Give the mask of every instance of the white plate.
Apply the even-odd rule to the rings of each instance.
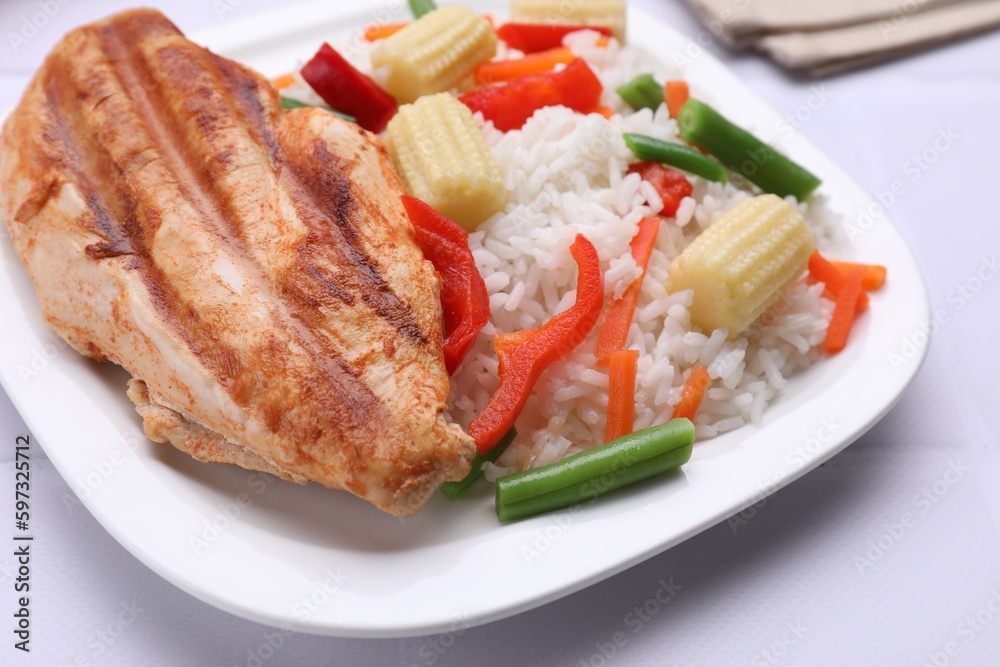
[[[401,522],[344,493],[278,482],[229,466],[202,464],[143,437],[139,419],[125,395],[126,376],[119,368],[94,364],[75,354],[42,322],[32,285],[6,239],[1,243],[0,304],[6,323],[0,330],[0,380],[53,463],[98,520],[129,551],[163,577],[206,602],[246,618],[299,631],[344,636],[397,636],[426,634],[494,620],[546,603],[619,572],[696,534],[809,471],[850,444],[887,412],[910,382],[920,363],[907,363],[894,370],[889,353],[923,357],[906,344],[929,318],[924,282],[901,236],[885,218],[857,218],[873,203],[863,190],[800,135],[783,136],[780,117],[706,52],[685,65],[685,76],[729,117],[765,136],[823,178],[822,189],[837,210],[864,232],[835,254],[877,260],[889,267],[889,282],[873,299],[845,351],[793,378],[783,396],[767,411],[763,428],[747,427],[700,444],[683,472],[615,494],[587,507],[503,526],[497,523],[486,484],[469,500],[451,504],[437,495],[417,517]],[[288,8],[196,37],[214,50],[274,75],[310,56],[321,41],[343,39],[386,11],[382,0],[358,0],[351,3],[320,2]],[[669,61],[674,52],[700,53],[692,42],[633,7],[629,22],[630,40]],[[495,3],[476,6],[500,14]]]

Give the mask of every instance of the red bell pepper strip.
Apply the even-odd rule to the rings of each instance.
[[[489,320],[490,311],[488,292],[468,245],[468,233],[461,227],[422,201],[409,195],[403,195],[402,200],[424,256],[432,263],[442,278],[441,299],[445,329],[445,339],[443,349],[448,375],[456,370],[474,343],[477,336]]]
[[[543,24],[507,23],[497,29],[497,36],[509,46],[527,54],[543,51],[561,46],[565,35],[582,30],[593,30],[609,37],[613,34],[608,27],[599,26]]]
[[[600,316],[604,298],[604,291],[599,258],[593,244],[582,235],[577,235],[570,249],[578,267],[577,291],[575,304],[567,310],[554,316],[539,328],[494,336],[494,345],[498,357],[500,382],[496,391],[483,409],[470,424],[468,431],[475,441],[479,452],[486,453],[492,449],[515,423],[540,375],[552,364],[576,348],[587,336]]]
[[[636,263],[643,271],[643,275],[636,279],[626,290],[619,299],[612,301],[606,313],[595,354],[600,365],[609,364],[610,357],[614,352],[624,349],[631,324],[642,283],[659,228],[660,217],[648,217],[640,221],[639,230],[631,242],[632,255]]]
[[[330,107],[354,117],[360,126],[375,133],[381,132],[395,113],[397,108],[396,100],[381,88],[368,76],[356,69],[328,44],[324,43],[316,54],[301,70],[302,77]]]
[[[474,112],[480,111],[487,120],[493,121],[495,127],[503,132],[521,128],[536,110],[548,106],[562,105],[586,114],[598,106],[603,87],[594,73],[582,59],[576,58],[561,71],[527,76],[515,80],[501,87],[485,87],[463,94],[459,99]]]
[[[663,202],[663,208],[660,214],[666,217],[675,216],[682,199],[692,194],[694,188],[681,171],[667,167],[657,162],[641,162],[633,165],[629,168],[627,173],[638,173],[643,180],[649,182],[656,190]]]

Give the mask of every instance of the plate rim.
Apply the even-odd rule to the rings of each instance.
[[[74,475],[58,445],[52,444],[46,434],[57,430],[31,403],[30,395],[18,386],[10,363],[0,366],[0,382],[37,441],[84,506],[112,536],[136,558],[166,580],[204,602],[247,619],[297,632],[348,637],[399,637],[425,635],[450,629],[458,616],[455,612],[390,624],[353,618],[349,612],[340,616],[291,620],[288,611],[278,612],[239,602],[216,587],[190,579],[120,531],[120,520],[99,498],[82,497],[72,482]],[[708,514],[670,537],[634,550],[629,557],[617,559],[601,568],[590,568],[589,574],[569,576],[559,584],[499,605],[480,605],[463,616],[469,627],[497,620],[549,603],[609,577],[666,550],[741,511],[764,496],[751,495]],[[363,0],[347,5],[312,0],[253,15],[191,36],[193,41],[224,51],[239,47],[246,48],[263,39],[278,39],[273,30],[295,31],[309,24],[339,21],[383,7],[377,0]],[[802,466],[791,471],[768,488],[767,495],[779,490],[846,448],[882,418],[900,400],[926,358],[927,346],[923,346],[902,374],[897,374],[891,397],[875,411],[850,426],[847,433]],[[874,203],[873,198],[792,127],[790,137],[776,139],[777,145],[793,154],[810,152],[824,163],[819,171],[826,181],[832,175],[859,191],[867,202]],[[886,217],[883,232],[895,237],[893,249],[912,265],[920,290],[919,298],[910,305],[916,322],[929,319],[930,303],[926,284],[909,247],[894,225]],[[727,67],[702,48],[695,66],[710,70],[738,89],[733,98],[751,99],[758,111],[763,109],[769,117],[780,118],[780,114],[734,76]],[[670,41],[695,43],[638,7],[628,6],[630,33],[646,34],[650,25],[670,33]],[[19,320],[1,338],[18,341],[17,332],[28,334],[20,341],[36,348],[41,340]],[[545,516],[510,526],[498,526],[497,533],[521,526],[518,532],[545,520]],[[487,7],[495,13],[503,13],[496,2],[460,2],[465,5]],[[11,289],[3,289],[0,303],[20,299]],[[662,59],[666,54],[649,43],[639,43]],[[0,281],[10,283],[8,270],[4,268]],[[253,35],[263,28],[269,33]],[[765,431],[766,425],[751,440]]]

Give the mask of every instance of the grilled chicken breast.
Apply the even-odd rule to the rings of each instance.
[[[401,186],[378,138],[320,109],[281,110],[276,91],[257,73],[193,44],[156,10],[132,10],[71,32],[55,47],[3,128],[0,149],[0,214],[35,285],[45,319],[75,350],[96,360],[117,362],[133,376],[128,390],[150,439],[168,442],[202,460],[230,462],[302,483],[312,481],[350,492],[399,517],[418,510],[440,482],[465,476],[475,451],[471,438],[445,418],[449,381],[443,361],[438,276],[420,252],[400,200]]]

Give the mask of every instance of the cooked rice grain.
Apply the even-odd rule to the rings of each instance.
[[[469,240],[490,294],[492,320],[453,379],[451,416],[465,427],[484,406],[498,382],[492,339],[494,333],[537,327],[573,304],[577,269],[567,249],[578,232],[592,241],[601,257],[607,301],[619,297],[640,273],[629,250],[640,220],[661,211],[663,203],[651,187],[626,171],[633,158],[620,136],[628,130],[679,143],[676,125],[663,108],[631,113],[611,90],[648,69],[649,59],[635,49],[612,46],[606,49],[595,48],[593,32],[570,36],[569,46],[590,63],[606,87],[604,102],[619,112],[609,121],[595,114],[582,115],[560,107],[539,110],[521,130],[501,133],[478,117],[490,146],[501,165],[510,200],[505,210],[486,221]],[[664,284],[669,265],[696,236],[737,203],[756,193],[744,183],[720,184],[689,176],[695,191],[681,202],[675,218],[664,220],[643,283],[628,346],[640,351],[636,387],[636,430],[669,420],[687,374],[696,362],[706,367],[712,382],[695,421],[698,438],[708,438],[761,420],[768,403],[785,387],[786,378],[817,359],[833,304],[821,298],[822,287],[797,282],[743,336],[727,342],[725,331],[700,332],[690,329],[690,293],[667,294]],[[489,479],[526,467],[542,465],[603,442],[608,400],[608,370],[597,365],[594,355],[600,323],[582,345],[542,376],[518,421],[518,440],[496,463],[483,466]],[[834,222],[821,197],[798,205],[822,247]],[[677,74],[666,68],[656,73],[661,80]]]

